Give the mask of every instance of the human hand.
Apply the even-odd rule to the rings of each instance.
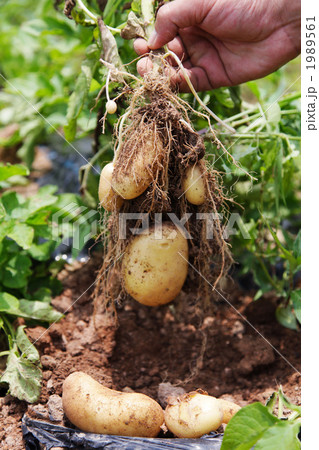
[[[155,30],[148,42],[142,39],[137,39],[134,44],[135,52],[142,55],[165,45],[181,59],[191,81],[197,91],[208,90],[224,86],[230,86],[265,76],[279,68],[300,53],[300,19],[301,11],[300,0],[173,0],[160,8],[156,17]],[[176,62],[171,61],[172,66],[169,72],[173,83],[178,85],[180,91],[187,92],[189,88],[182,73],[178,68]],[[144,57],[138,62],[137,69],[143,76],[151,67],[150,58]]]

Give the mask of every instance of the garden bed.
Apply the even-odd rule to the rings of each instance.
[[[62,381],[72,372],[78,370],[84,371],[106,386],[120,390],[132,390],[146,394],[157,400],[159,383],[166,382],[179,385],[188,391],[200,388],[215,396],[233,400],[242,406],[257,401],[265,402],[269,395],[281,385],[288,398],[295,404],[300,404],[300,333],[283,327],[275,321],[276,300],[272,295],[253,303],[254,292],[244,292],[236,283],[229,283],[223,295],[242,315],[241,317],[224,299],[216,300],[213,313],[201,320],[193,312],[191,294],[183,295],[176,310],[172,304],[152,309],[132,301],[118,308],[118,328],[106,314],[99,313],[93,314],[92,290],[97,271],[101,263],[101,256],[94,254],[85,265],[77,263],[64,269],[59,276],[64,286],[62,294],[51,301],[57,309],[66,313],[62,320],[46,329],[42,327],[28,328],[27,333],[40,352],[43,369],[43,387],[38,404],[28,405],[9,396],[0,397],[0,421],[3,425],[0,434],[0,449],[24,449],[21,428],[21,418],[26,411],[30,417],[50,421],[48,410],[55,423],[71,426],[67,419],[60,422],[59,397],[62,392]],[[205,334],[207,340],[202,362],[199,358]],[[285,361],[272,347],[284,355]],[[259,334],[267,339],[269,344]]]

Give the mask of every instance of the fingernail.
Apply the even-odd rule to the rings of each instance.
[[[151,35],[148,41],[148,45],[151,49],[153,47],[156,42],[156,41],[158,37],[158,33],[154,30]]]

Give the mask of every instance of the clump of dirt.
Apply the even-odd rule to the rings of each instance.
[[[94,317],[92,295],[96,273],[101,263],[101,256],[95,256],[85,265],[68,266],[59,276],[64,285],[64,292],[52,301],[59,310],[67,311],[63,319],[47,329],[42,327],[28,328],[27,332],[40,352],[43,369],[43,379],[41,396],[38,404],[29,406],[9,396],[1,398],[0,420],[3,430],[0,434],[0,449],[24,449],[20,426],[21,417],[27,409],[30,416],[56,423],[70,425],[65,418],[62,422],[54,422],[53,418],[61,420],[60,401],[63,380],[71,373],[78,370],[84,371],[106,386],[120,390],[131,390],[144,393],[158,401],[159,384],[166,381],[190,391],[200,388],[212,395],[234,401],[241,405],[257,401],[265,402],[268,396],[281,384],[286,395],[293,403],[300,404],[300,333],[279,326],[267,303],[275,304],[274,298],[253,302],[253,293],[244,293],[234,284],[229,285],[224,296],[240,312],[243,318],[221,298],[216,307],[215,314],[200,320],[189,305],[193,302],[192,293],[183,293],[180,302],[153,308],[142,305],[131,299],[118,309],[118,329],[114,325],[113,317],[98,313]],[[268,310],[267,321],[259,322],[264,310]],[[252,326],[245,321],[247,310]],[[205,353],[201,355],[204,338],[206,343]],[[287,362],[277,353],[276,349],[285,357]],[[260,336],[253,327],[264,337]]]

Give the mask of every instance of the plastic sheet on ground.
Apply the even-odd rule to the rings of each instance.
[[[60,447],[81,450],[87,449],[108,450],[112,449],[137,450],[174,450],[219,450],[221,446],[223,434],[213,433],[206,435],[199,439],[144,438],[119,436],[104,435],[84,432],[61,426],[56,425],[38,420],[32,419],[25,415],[22,419],[22,430],[26,446],[26,450],[34,450],[43,449],[43,445],[48,450],[55,447]]]

